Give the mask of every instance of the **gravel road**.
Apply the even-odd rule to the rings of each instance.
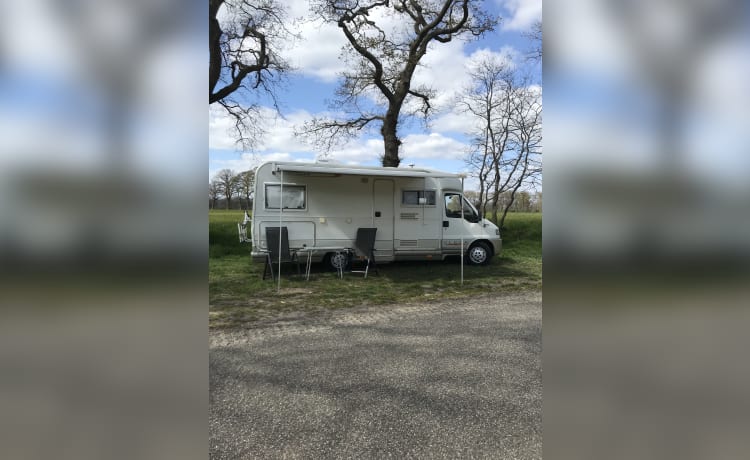
[[[472,458],[536,459],[542,456],[541,292],[527,292],[407,305],[346,309],[306,318],[268,323],[242,331],[211,331],[210,336],[210,396],[209,429],[211,458]]]

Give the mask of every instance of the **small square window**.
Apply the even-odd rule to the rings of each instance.
[[[415,190],[404,190],[402,193],[402,205],[414,205],[412,206],[421,205],[435,205],[435,201],[436,193],[434,190],[429,191]]]
[[[267,184],[265,187],[265,205],[266,209],[279,209],[280,199],[283,203],[283,209],[306,209],[306,191],[305,186],[284,184],[283,189],[283,197],[281,197],[281,186],[277,184]]]

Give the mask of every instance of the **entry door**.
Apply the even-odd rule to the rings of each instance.
[[[392,259],[393,255],[394,219],[394,181],[387,179],[375,179],[373,185],[373,220],[374,226],[378,228],[376,236],[376,242],[375,247],[379,253],[375,256],[381,256],[382,260]]]

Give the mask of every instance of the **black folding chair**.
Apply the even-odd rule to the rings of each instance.
[[[281,227],[281,246],[279,243],[279,227],[267,227],[266,232],[267,254],[266,263],[264,268],[263,279],[265,280],[269,269],[273,280],[275,280],[275,273],[273,264],[286,263],[296,263],[298,275],[301,275],[300,266],[296,251],[291,251],[289,245],[288,231],[286,227]],[[282,256],[279,259],[279,254]],[[279,253],[279,249],[282,251]]]
[[[366,278],[371,267],[377,275],[379,274],[375,259],[374,250],[377,228],[358,228],[356,239],[354,246],[355,253],[352,262],[352,268],[354,268],[355,264],[364,263],[364,267],[356,270],[352,269],[352,273],[363,273],[365,278]]]

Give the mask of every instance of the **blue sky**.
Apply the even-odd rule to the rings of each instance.
[[[489,55],[502,56],[520,68],[527,69],[541,85],[541,65],[528,63],[524,55],[532,45],[522,34],[537,20],[541,20],[541,0],[487,0],[484,7],[503,18],[497,30],[476,41],[455,41],[445,44],[437,44],[429,50],[415,79],[436,89],[439,95],[432,105],[436,108],[427,127],[418,121],[399,128],[399,135],[403,142],[400,153],[403,167],[410,164],[454,172],[466,171],[464,159],[469,142],[464,134],[473,121],[454,110],[452,101],[457,91],[468,83],[467,71],[473,60]],[[280,96],[282,118],[277,117],[271,107],[264,110],[267,136],[255,152],[244,152],[235,144],[229,121],[221,110],[213,106],[209,111],[209,178],[222,168],[229,168],[238,171],[249,169],[266,160],[312,161],[321,153],[294,136],[294,128],[313,116],[325,113],[328,109],[326,100],[333,98],[337,84],[336,75],[343,65],[338,57],[345,38],[334,25],[306,24],[300,28],[303,41],[283,54],[298,70],[290,77],[286,90]],[[378,157],[382,152],[382,139],[376,134],[363,134],[345,147],[329,153],[331,161],[354,164],[379,165]],[[295,0],[288,3],[292,16],[306,15],[307,1]]]

